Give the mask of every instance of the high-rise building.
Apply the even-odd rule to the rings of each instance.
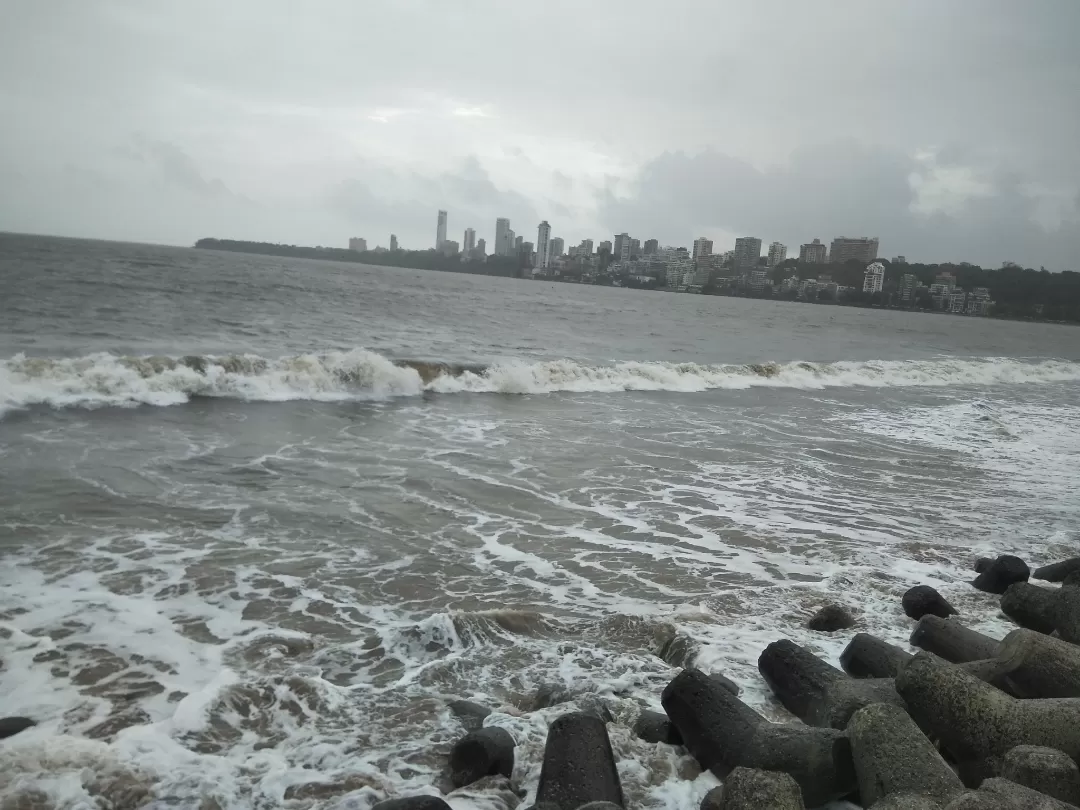
[[[877,293],[881,292],[883,288],[885,268],[883,264],[875,261],[867,266],[864,275],[863,293]]]
[[[349,239],[349,250],[360,252],[367,252],[367,243],[365,238],[354,237]]]
[[[639,257],[641,254],[641,244],[640,240],[635,238],[631,238],[630,243],[629,252],[631,257]]]
[[[827,260],[827,249],[825,245],[821,243],[820,239],[815,238],[811,243],[801,244],[800,249],[799,262],[806,264],[824,264]]]
[[[866,237],[850,238],[841,236],[833,240],[830,248],[828,262],[833,263],[843,263],[853,259],[863,263],[870,263],[875,261],[877,257],[879,241],[877,237]]]
[[[658,248],[658,240],[654,239],[649,239],[644,242],[644,255],[651,255],[656,253]]]
[[[549,224],[545,219],[538,227],[538,237],[536,247],[537,257],[535,266],[541,268],[546,268],[550,265],[551,229]]]
[[[439,209],[438,214],[437,229],[436,250],[442,250],[443,243],[446,241],[447,231],[447,211]]]
[[[564,239],[557,237],[551,238],[550,255],[552,259],[562,256],[564,253]]]
[[[695,240],[693,244],[693,258],[698,259],[699,257],[711,255],[713,250],[713,241],[703,236]]]
[[[514,240],[515,253],[520,255],[523,249],[524,241],[523,235],[517,235]]]
[[[399,248],[398,239],[395,234],[390,234],[390,251],[397,251]]]
[[[904,274],[901,279],[899,292],[901,301],[910,302],[914,299],[916,290],[918,286],[918,277],[914,274]]]
[[[606,251],[608,254],[612,254],[612,242],[606,240],[600,242],[597,249],[598,253]]]
[[[613,250],[612,255],[615,260],[620,261],[625,261],[629,259],[630,253],[630,238],[626,232],[615,236],[613,246]]]
[[[484,257],[486,254],[486,239],[480,238],[477,242],[475,248],[475,254],[479,257]]]
[[[476,231],[472,228],[465,228],[462,246],[463,252],[467,255],[469,255],[476,245]]]
[[[901,265],[907,264],[906,256],[902,255],[898,255],[891,260],[891,263]]]
[[[460,249],[459,243],[454,240],[444,240],[440,251],[448,256],[453,256],[458,254]]]
[[[494,247],[493,254],[501,256],[510,254],[510,243],[507,238],[507,235],[510,230],[510,222],[508,218],[497,218],[496,222]]]
[[[756,267],[760,258],[762,241],[760,238],[752,237],[741,237],[736,239],[734,255],[734,266],[736,270],[744,270]]]
[[[517,240],[516,235],[513,229],[508,229],[506,233],[506,243],[503,255],[508,256],[517,256],[519,251],[517,244]]]
[[[592,239],[583,239],[579,247],[579,255],[589,256],[593,255],[594,243]]]
[[[787,247],[779,242],[774,242],[770,244],[768,254],[768,266],[771,268],[777,266],[786,259]]]

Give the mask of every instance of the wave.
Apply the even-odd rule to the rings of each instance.
[[[1028,361],[1008,358],[954,358],[927,360],[847,361],[828,363],[795,362],[737,365],[631,361],[597,366],[567,359],[547,361],[507,361],[484,366],[392,359],[364,349],[316,354],[301,354],[271,359],[256,355],[120,356],[102,353],[70,358],[27,357],[21,354],[0,362],[0,416],[13,409],[45,404],[56,408],[180,404],[196,397],[221,397],[252,401],[380,399],[421,395],[426,392],[459,393],[544,394],[558,392],[668,391],[683,392],[760,387],[819,389],[834,387],[881,387],[1028,384],[1080,381],[1080,363],[1061,360]]]

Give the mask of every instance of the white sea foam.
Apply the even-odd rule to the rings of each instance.
[[[13,409],[43,404],[57,408],[181,404],[195,397],[219,397],[253,401],[319,400],[326,401],[414,396],[425,392],[458,393],[542,394],[560,392],[669,391],[680,392],[767,387],[817,390],[835,387],[884,387],[1020,385],[1080,380],[1080,363],[1061,360],[1026,361],[1008,358],[958,358],[899,361],[845,361],[830,363],[791,362],[739,365],[629,361],[600,366],[566,359],[540,362],[510,361],[464,370],[436,364],[397,362],[363,348],[344,352],[294,355],[271,359],[253,355],[166,357],[126,357],[102,353],[70,358],[13,357],[0,363],[0,416]]]

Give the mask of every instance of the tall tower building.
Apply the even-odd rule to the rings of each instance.
[[[768,265],[770,268],[775,267],[786,259],[787,247],[779,242],[774,242],[770,244],[768,254]]]
[[[649,239],[644,242],[644,254],[649,255],[656,254],[658,247],[658,240],[654,239]]]
[[[476,245],[476,231],[472,228],[466,228],[464,232],[462,251],[468,256],[475,247]]]
[[[550,256],[551,227],[547,221],[543,221],[538,227],[538,235],[536,247],[536,267],[541,268],[547,268],[550,264],[551,254]]]
[[[838,237],[832,241],[828,259],[830,263],[843,263],[853,259],[863,263],[870,263],[876,261],[879,244],[879,238],[861,237],[856,238]]]
[[[390,251],[396,251],[399,249],[398,240],[397,236],[394,234],[390,234]]]
[[[447,211],[439,209],[438,214],[437,228],[436,249],[441,251],[446,240],[447,236]]]
[[[734,263],[735,269],[740,270],[752,269],[757,266],[761,253],[762,239],[754,237],[741,237],[736,239],[734,255]]]
[[[519,235],[514,238],[515,253],[519,255],[523,251],[524,239],[522,235]]]
[[[497,218],[495,232],[494,255],[508,255],[510,251],[508,242],[507,235],[510,230],[510,222],[508,218]]]
[[[594,251],[594,240],[590,239],[583,239],[579,249],[580,253],[587,257],[592,255]]]
[[[821,240],[816,238],[810,243],[801,244],[799,259],[800,263],[811,264],[822,264],[826,263],[827,253],[827,247],[819,241]]]
[[[564,238],[556,237],[551,238],[550,255],[552,259],[562,256],[565,248]]]
[[[486,255],[486,243],[485,239],[481,238],[476,242],[476,252],[478,256],[482,257]]]
[[[625,261],[629,259],[630,253],[630,238],[626,232],[615,236],[613,246],[612,258],[617,261]]]
[[[703,236],[695,240],[693,244],[693,252],[692,256],[695,260],[702,256],[707,256],[712,254],[713,250],[713,242],[705,237]]]

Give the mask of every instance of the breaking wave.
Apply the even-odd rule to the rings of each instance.
[[[487,366],[390,359],[362,348],[349,351],[294,355],[271,359],[256,355],[122,356],[100,353],[70,358],[48,358],[17,355],[0,363],[0,416],[11,410],[40,404],[58,408],[181,404],[195,397],[219,397],[255,401],[378,399],[419,395],[425,392],[531,394],[562,392],[672,391],[682,392],[759,387],[822,389],[832,387],[867,387],[1032,384],[1080,380],[1080,363],[1061,360],[1026,361],[1008,358],[960,358],[897,361],[794,362],[738,365],[629,361],[605,365],[592,365],[570,360],[500,362]]]

